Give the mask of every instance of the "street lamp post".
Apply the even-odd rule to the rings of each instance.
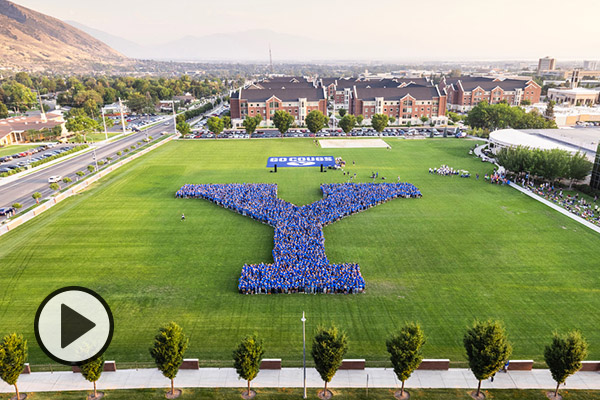
[[[94,146],[93,151],[93,159],[95,163],[96,171],[98,171],[98,163],[96,155],[96,149]]]
[[[302,321],[303,329],[303,398],[305,399],[307,398],[306,381],[306,345],[305,328],[305,324],[306,320],[305,315],[303,310],[303,315],[301,321]]]
[[[108,140],[107,131],[106,119],[105,118],[104,107],[102,107],[101,110],[102,114],[102,118],[104,127],[105,136],[105,140]]]

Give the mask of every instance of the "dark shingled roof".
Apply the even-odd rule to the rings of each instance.
[[[285,89],[243,90],[241,92],[241,99],[249,100],[247,102],[260,102],[265,101],[274,96],[283,101],[296,101],[300,98],[305,98],[309,101],[317,101],[325,98],[324,91],[322,88],[293,88],[287,89]]]
[[[297,76],[296,77],[292,76],[285,76],[281,77],[273,77],[267,78],[260,82],[259,83],[267,82],[272,83],[287,83],[294,82],[294,80],[301,82],[308,82],[306,78]]]
[[[404,84],[415,84],[425,86],[432,86],[425,78],[416,78],[412,79],[406,78],[396,78],[394,79],[383,79],[361,80],[338,80],[337,89],[341,91],[345,88],[350,88],[354,86],[358,88],[364,88],[368,87],[373,88],[395,88],[400,86]]]
[[[252,87],[248,88],[249,90],[274,89],[281,89],[304,88],[314,88],[313,83],[304,81],[306,82],[293,83],[289,82],[281,83],[283,82],[260,82],[255,84],[256,87]]]
[[[402,88],[361,88],[357,87],[357,98],[366,101],[374,101],[376,97],[382,97],[386,100],[400,100],[409,94],[417,100],[429,100],[440,95],[436,87],[432,86],[414,85],[412,84]]]
[[[524,89],[527,85],[527,80],[512,79],[496,80],[494,78],[480,77],[466,77],[454,78],[446,78],[446,83],[449,85],[454,85],[455,88],[458,88],[458,81],[460,81],[464,90],[467,91],[471,91],[478,87],[479,87],[488,92],[496,87],[500,87],[505,91],[513,91],[518,88]]]

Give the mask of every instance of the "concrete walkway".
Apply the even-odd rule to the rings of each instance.
[[[85,380],[80,373],[66,372],[39,372],[21,376],[18,381],[19,388],[23,392],[90,390],[92,384]],[[156,369],[132,369],[113,372],[104,372],[98,382],[98,389],[103,390],[148,388],[169,388],[169,381]],[[239,380],[234,368],[202,368],[198,370],[180,370],[175,380],[176,387],[184,388],[201,387],[244,388],[247,382]],[[366,388],[368,383],[368,388],[399,388],[399,383],[392,369],[382,368],[368,368],[364,370],[339,370],[329,386],[333,388]],[[469,369],[452,368],[446,371],[415,371],[406,384],[408,388],[476,388],[477,382]],[[544,369],[535,369],[530,371],[510,371],[506,373],[501,372],[496,375],[493,383],[489,380],[482,382],[482,389],[552,389],[556,386],[549,371]],[[281,370],[262,370],[252,383],[254,387],[285,388],[301,388],[303,384],[302,368],[285,368]],[[579,372],[567,379],[567,385],[563,388],[574,389],[600,390],[600,372]],[[316,370],[307,368],[307,387],[318,388],[324,385]],[[14,388],[0,381],[0,392],[12,392]]]

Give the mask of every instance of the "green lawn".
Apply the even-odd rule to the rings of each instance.
[[[273,140],[185,141],[169,143],[111,174],[89,190],[62,203],[31,222],[0,238],[0,333],[20,331],[29,339],[31,364],[50,362],[37,346],[33,332],[33,319],[38,305],[52,290],[69,285],[87,286],[103,295],[113,310],[116,325],[114,338],[106,356],[119,362],[150,362],[148,348],[159,325],[172,320],[181,324],[191,340],[187,357],[200,358],[206,364],[230,365],[231,353],[241,336],[257,331],[265,340],[267,357],[283,358],[285,366],[299,365],[302,355],[301,313],[306,310],[308,337],[318,325],[334,322],[349,335],[349,358],[366,358],[371,366],[386,366],[385,338],[405,321],[420,321],[428,337],[424,356],[463,362],[462,334],[475,318],[496,318],[504,321],[514,348],[513,359],[542,359],[543,350],[554,330],[580,329],[590,342],[590,359],[600,358],[600,275],[598,271],[599,235],[515,190],[475,180],[474,174],[490,172],[493,167],[467,155],[474,142],[453,139],[419,140],[387,139],[393,149],[319,149],[310,138]],[[272,175],[265,166],[268,155],[341,155],[362,182],[373,170],[395,182],[397,175],[421,188],[423,199],[397,199],[325,227],[327,257],[333,262],[359,262],[368,288],[362,295],[239,295],[236,290],[242,264],[272,261],[272,228],[202,200],[174,199],[174,193],[184,183],[278,182],[281,198],[302,205],[320,199],[319,183],[344,181],[341,172],[320,173],[314,168],[283,169]],[[474,173],[471,179],[430,175],[427,168],[445,164]],[[188,217],[184,223],[178,219],[182,211]]]
[[[32,148],[37,147],[35,144],[30,144],[26,145],[13,145],[4,147],[0,147],[0,157],[8,155],[16,154]]]
[[[466,389],[409,389],[411,399],[436,400],[469,400],[473,398],[468,395],[473,391]],[[394,400],[395,389],[370,389],[367,396],[366,389],[333,389],[334,399],[367,400]],[[183,389],[181,399],[193,399],[236,400],[241,399],[242,389]],[[488,399],[503,400],[542,400],[547,399],[545,390],[489,390],[484,392]],[[105,391],[105,399],[128,400],[164,399],[166,389],[145,389],[141,390],[129,390]],[[302,399],[302,389],[257,389],[256,399],[275,400]],[[38,400],[79,400],[85,398],[85,392],[62,392],[60,393],[29,393],[27,398]],[[564,390],[560,392],[565,400],[587,400],[598,399],[600,393],[596,391],[573,390],[569,391]],[[307,399],[318,400],[318,389],[311,388],[307,390]],[[8,400],[12,396],[8,394],[0,395],[0,400]]]

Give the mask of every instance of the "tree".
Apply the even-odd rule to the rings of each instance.
[[[555,101],[551,100],[548,103],[544,114],[546,118],[551,119],[555,118],[554,117],[554,109]]]
[[[103,371],[104,363],[104,358],[101,354],[100,356],[94,359],[88,361],[80,365],[79,367],[84,378],[90,382],[93,382],[94,392],[93,398],[97,398],[97,391],[96,382],[100,377]]]
[[[176,126],[177,131],[182,135],[187,135],[191,131],[191,127],[190,126],[187,122],[183,121],[184,122],[178,122]]]
[[[64,177],[63,180],[63,182],[67,184],[72,182],[72,179],[68,177]]]
[[[580,152],[575,153],[577,154],[571,155],[569,160],[568,169],[568,178],[571,179],[571,187],[573,182],[574,181],[579,181],[585,179],[592,169],[593,165],[592,163],[588,161],[585,154]]]
[[[216,135],[220,134],[223,130],[224,128],[224,124],[222,120],[218,117],[210,117],[207,122],[207,126],[211,132],[212,132]]]
[[[18,111],[30,109],[29,108],[31,105],[36,104],[36,97],[29,88],[18,82],[14,81],[4,87],[11,105],[17,108]]]
[[[504,329],[498,321],[490,321],[482,322],[476,321],[472,327],[468,329],[463,339],[463,341],[469,363],[469,367],[479,382],[476,394],[476,398],[480,396],[481,381],[488,378],[501,369],[509,358],[512,351],[511,345],[509,343]]]
[[[171,380],[171,394],[175,395],[174,388],[174,380],[183,361],[184,354],[189,344],[189,340],[183,332],[182,328],[174,322],[170,323],[160,328],[158,333],[155,337],[153,346],[150,350],[150,354],[154,359],[158,369],[163,373],[163,375]]]
[[[343,108],[340,108],[338,111],[339,116],[342,118],[347,114],[347,110]]]
[[[261,362],[264,352],[263,342],[254,333],[254,335],[243,338],[237,349],[233,352],[234,366],[239,376],[243,379],[247,381],[248,387],[248,396],[250,396],[250,383],[257,375],[259,371]]]
[[[259,115],[256,116],[252,117],[246,117],[243,121],[242,126],[245,128],[246,132],[249,136],[249,137],[254,133],[256,129],[259,125],[263,118]]]
[[[12,207],[16,209],[17,210],[21,209],[24,206],[20,203],[16,202],[12,204]]]
[[[49,186],[51,190],[56,191],[60,190],[60,187],[58,183],[51,183],[53,184],[49,184],[51,185]]]
[[[99,125],[98,121],[86,116],[79,115],[69,119],[65,125],[69,132],[79,133],[83,133],[85,137],[87,133],[99,130]]]
[[[224,126],[225,129],[230,129],[232,128],[232,124],[230,116],[223,116],[222,119]]]
[[[27,73],[25,72],[18,72],[15,76],[15,80],[20,83],[30,88],[33,88],[33,83],[31,79]]]
[[[132,112],[139,113],[150,111],[154,111],[155,104],[151,97],[138,93],[132,93],[129,97],[126,103],[128,107]]]
[[[356,116],[356,121],[357,125],[361,126],[364,120],[364,116],[360,114]]]
[[[8,110],[5,104],[1,102],[0,103],[0,119],[3,119],[8,117],[9,115]]]
[[[557,383],[556,389],[554,393],[555,399],[558,394],[559,386],[565,382],[567,378],[581,368],[581,362],[586,358],[588,351],[588,344],[579,331],[572,331],[565,335],[560,335],[555,332],[553,338],[552,343],[545,348],[544,355],[545,361],[549,368],[553,378]]]
[[[429,118],[426,116],[421,116],[420,119],[423,125],[427,122]]]
[[[326,126],[327,122],[327,118],[321,111],[317,110],[313,110],[306,116],[305,121],[306,125],[310,131],[310,132],[314,133],[318,132]]]
[[[294,117],[287,112],[282,110],[276,110],[273,116],[273,122],[281,134],[283,134],[287,132],[294,122]]]
[[[372,124],[372,125],[375,130],[380,133],[387,127],[389,121],[389,117],[387,115],[383,114],[374,114],[371,120]]]
[[[20,335],[14,333],[5,336],[0,343],[0,378],[8,384],[14,386],[17,400],[21,398],[18,390],[17,381],[24,368],[24,365],[27,359],[27,341]]]
[[[88,165],[87,168],[90,173],[94,172],[95,170],[95,166],[93,165]],[[127,151],[128,151],[128,149],[124,149]]]
[[[327,329],[323,328],[319,328],[313,340],[311,354],[315,363],[315,367],[325,383],[323,394],[327,395],[327,384],[333,377],[341,365],[344,356],[347,350],[347,337],[345,333],[339,331],[334,325]]]
[[[76,174],[79,178],[83,177],[85,174],[85,172],[83,171],[77,171]]]
[[[36,204],[39,204],[39,201],[42,196],[43,195],[39,192],[35,192],[32,194],[32,198],[36,201]]]
[[[346,134],[348,134],[355,127],[356,121],[355,117],[352,115],[346,115],[339,120],[339,125]]]
[[[531,105],[531,101],[528,99],[522,99],[520,105],[522,106],[526,106]]]
[[[454,112],[448,111],[447,114],[448,118],[454,123],[456,123],[462,119],[462,116]]]
[[[423,359],[422,348],[425,342],[425,337],[421,327],[417,324],[410,323],[404,326],[399,332],[386,341],[386,345],[395,372],[398,378],[402,382],[401,393],[401,398],[404,398],[404,388],[405,382],[419,365]]]

